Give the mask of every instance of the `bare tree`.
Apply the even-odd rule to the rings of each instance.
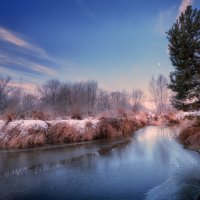
[[[47,82],[39,89],[41,100],[42,106],[50,109],[59,114],[67,114],[77,112],[88,114],[92,113],[94,109],[97,97],[97,91],[98,87],[97,82],[93,81],[86,81],[70,83],[62,83],[57,80],[51,80]]]
[[[53,79],[46,82],[46,83],[42,85],[43,86],[39,88],[39,93],[41,98],[41,102],[43,107],[48,108],[48,107],[54,110],[54,111],[56,110],[58,94],[59,90],[61,86],[61,84],[59,80]]]
[[[138,89],[134,89],[132,92],[132,108],[133,112],[137,112],[141,109],[143,100],[144,100],[144,95],[143,91]]]
[[[15,112],[17,115],[21,114],[23,109],[21,103],[22,101],[23,91],[21,87],[12,87],[10,91],[9,90],[9,94],[7,100],[7,108],[6,108],[7,110]]]
[[[166,112],[167,108],[168,100],[168,95],[167,80],[163,75],[159,75],[157,79],[156,80],[153,76],[152,78],[149,85],[152,98],[152,100],[158,113],[160,114],[164,112]]]
[[[97,112],[101,112],[108,111],[110,110],[112,105],[111,104],[111,100],[109,92],[108,92],[104,90],[100,89],[99,88],[97,97],[96,106]]]
[[[8,91],[9,93],[8,89],[8,85],[11,80],[11,77],[9,76],[0,75],[0,111],[1,113],[6,109],[7,103]]]
[[[114,91],[116,92],[111,92],[110,95],[111,99],[112,107],[114,110],[119,109],[119,108],[125,110],[130,106],[129,99],[129,94],[125,91],[119,92],[121,91]]]
[[[23,99],[22,97],[22,102],[21,104],[24,115],[25,113],[29,113],[33,111],[33,110],[37,110],[39,105],[38,106],[39,102],[39,101],[37,97],[32,94],[24,94]]]

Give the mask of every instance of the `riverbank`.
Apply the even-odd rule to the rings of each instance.
[[[48,121],[42,120],[35,120],[31,119],[23,120],[14,120],[12,121],[0,120],[0,149],[14,149],[18,148],[20,149],[40,147],[47,145],[53,145],[79,142],[92,141],[102,139],[117,139],[123,137],[131,136],[138,129],[148,125],[152,125],[157,126],[165,124],[166,125],[172,125],[180,122],[173,116],[165,115],[161,116],[155,115],[149,115],[145,113],[140,114],[136,115],[131,115],[123,117],[110,117],[90,118],[86,118],[81,120],[73,119],[57,119]]]
[[[184,147],[190,150],[192,150],[200,152],[200,118],[198,117],[193,117],[191,121],[184,125],[183,126],[182,130],[181,130],[179,135],[178,138],[179,142],[184,145]]]
[[[54,120],[50,121],[34,120],[18,120],[12,121],[8,123],[2,120],[0,122],[0,149],[23,148],[29,148],[40,147],[46,145],[60,144],[78,142],[89,141],[101,139],[114,139],[129,136],[136,130],[147,125],[147,121],[143,120],[133,119],[123,118],[125,119],[111,118],[104,118],[96,119],[92,118],[88,118],[83,120]]]

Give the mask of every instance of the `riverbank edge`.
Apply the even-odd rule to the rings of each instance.
[[[32,148],[34,149],[39,147],[55,145],[61,145],[85,142],[90,141],[94,141],[104,139],[115,139],[120,138],[127,137],[131,135],[137,130],[147,125],[147,121],[143,120],[130,119],[124,118],[125,119],[115,118],[103,118],[99,119],[79,120],[55,120],[51,121],[33,120],[18,120],[7,123],[5,121],[1,121],[0,126],[0,150],[17,149],[27,149]]]
[[[195,151],[199,153],[200,153],[200,118],[198,117],[192,117],[189,122],[183,123],[183,127],[180,132],[177,138],[180,144],[181,143],[184,147],[185,148],[189,150]]]

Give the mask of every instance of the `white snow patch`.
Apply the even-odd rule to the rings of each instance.
[[[36,131],[41,130],[47,129],[48,127],[47,123],[45,121],[39,120],[15,120],[17,121],[13,121],[8,124],[5,129],[7,131],[12,130],[10,129],[17,128],[19,131],[20,129],[20,134],[24,135],[28,134],[28,130],[32,129]]]
[[[0,120],[0,132],[1,132],[3,127],[5,126],[6,122],[4,120]]]
[[[96,128],[96,127],[99,122],[99,120],[97,119],[91,118],[87,118],[83,120],[68,119],[70,120],[55,120],[51,121],[33,120],[17,120],[9,122],[6,126],[6,121],[0,120],[0,139],[3,140],[7,140],[8,138],[8,133],[10,132],[16,131],[16,134],[20,134],[21,136],[25,136],[29,134],[30,132],[30,130],[37,133],[37,131],[47,131],[48,127],[48,123],[52,125],[57,125],[65,123],[73,127],[77,130],[78,133],[84,133],[86,126],[87,123],[90,123],[92,128]]]
[[[179,118],[183,118],[189,116],[200,116],[200,111],[195,111],[181,112],[181,111],[177,113],[176,117]]]
[[[61,123],[65,123],[73,127],[78,131],[81,133],[83,133],[86,127],[86,124],[91,123],[92,128],[95,128],[99,122],[99,119],[91,118],[85,118],[87,119],[80,120],[72,119],[64,120],[60,120],[48,121],[48,123],[52,124],[50,125],[55,125]]]

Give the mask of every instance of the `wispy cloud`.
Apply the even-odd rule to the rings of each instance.
[[[176,8],[177,7],[174,6],[170,7],[170,8],[159,13],[158,18],[156,25],[156,31],[163,35],[164,35],[166,31],[167,31],[174,21],[176,17],[176,12],[177,14]]]
[[[56,71],[44,65],[40,64],[30,61],[29,61],[25,59],[21,59],[16,57],[12,55],[10,55],[0,54],[0,63],[3,64],[8,64],[10,63],[15,65],[19,65],[25,68],[27,68],[33,71],[38,72],[45,75],[51,76],[55,76],[57,73]]]
[[[159,14],[156,26],[156,31],[164,35],[165,33],[175,21],[179,17],[181,13],[185,11],[188,5],[192,5],[194,1],[195,0],[182,0],[180,5],[179,7],[175,6],[175,5],[168,9],[161,11]],[[178,7],[178,11],[177,9]]]
[[[180,3],[179,10],[177,18],[178,17],[180,16],[183,11],[184,13],[187,7],[188,6],[193,4],[193,0],[182,0],[181,5]]]
[[[21,37],[17,34],[2,27],[0,27],[0,40],[2,40],[10,43],[14,45],[25,49],[31,51],[35,53],[39,56],[46,58],[48,56],[45,50],[32,44]]]
[[[30,83],[26,83],[20,82],[22,83],[18,82],[10,82],[8,85],[11,87],[18,88],[22,88],[29,93],[33,93],[34,94],[37,88],[37,85]]]
[[[92,70],[90,68],[81,66],[78,64],[67,60],[52,56],[43,49],[41,47],[37,47],[37,45],[33,44],[19,34],[8,30],[6,28],[0,27],[0,45],[2,45],[2,48],[0,48],[0,73],[4,73],[9,75],[15,80],[19,79],[19,77],[23,77],[26,84],[30,83],[40,84],[47,80],[51,78],[58,78],[62,80],[68,79],[69,80],[73,79],[76,80],[88,79],[87,75],[92,73]],[[9,42],[10,45],[4,45]],[[15,48],[12,48],[12,44]]]
[[[42,83],[44,81],[40,79],[42,78],[35,77],[34,75],[33,75],[26,72],[20,72],[19,74],[19,71],[15,69],[11,69],[3,65],[0,65],[0,70],[2,74],[3,72],[3,74],[11,76],[12,80],[12,81],[16,82],[17,80],[22,79],[22,82],[25,83],[29,83],[34,85],[38,85]]]

